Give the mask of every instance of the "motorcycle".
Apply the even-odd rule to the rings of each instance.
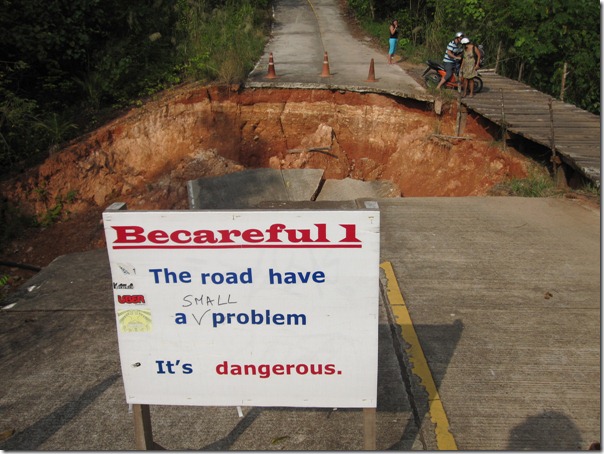
[[[446,74],[446,70],[441,64],[431,60],[426,61],[427,67],[422,76],[423,77],[427,87],[432,88],[436,88],[438,85],[442,77]],[[444,85],[444,87],[459,90],[458,83],[459,76],[458,67],[451,77]],[[474,79],[474,93],[480,93],[483,87],[483,80],[477,75]]]

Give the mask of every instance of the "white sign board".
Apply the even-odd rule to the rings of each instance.
[[[120,355],[127,402],[137,404],[237,406],[349,407],[364,408],[376,407],[377,389],[378,290],[379,268],[379,210],[325,211],[249,211],[106,211],[103,216],[113,283]]]

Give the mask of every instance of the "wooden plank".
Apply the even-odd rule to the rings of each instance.
[[[531,97],[523,96],[519,94],[515,94],[515,96],[507,99],[504,97],[503,101],[505,107],[525,108],[530,106],[539,107],[547,109],[547,105],[546,100]],[[501,97],[498,99],[493,99],[501,102]]]
[[[546,103],[545,105],[542,101],[515,98],[514,100],[510,99],[504,99],[503,104],[505,109],[515,109],[519,110],[526,109],[538,111],[546,111],[549,115],[549,110]],[[463,101],[472,104],[496,107],[500,107],[502,102],[500,97],[493,97],[492,99],[478,100],[476,98],[464,98]]]
[[[564,134],[569,134],[571,135],[579,133],[585,137],[590,137],[598,136],[600,132],[600,128],[591,127],[587,127],[580,125],[573,125],[554,123],[555,130],[558,130]],[[549,122],[531,119],[530,121],[525,121],[517,116],[513,115],[506,115],[508,122],[520,123],[528,129],[546,127],[550,128],[551,124]]]
[[[594,126],[577,124],[554,123],[554,128],[558,129],[572,135],[583,135],[588,137],[592,137],[594,142],[600,142],[594,138],[600,135],[600,129]],[[516,115],[510,115],[506,114],[505,118],[508,124],[512,123],[520,125],[528,129],[533,129],[550,128],[551,124],[544,120],[534,119],[528,120],[521,118]],[[500,113],[498,117],[502,117]]]
[[[582,143],[575,141],[570,142],[564,141],[560,141],[556,143],[558,147],[563,147],[570,152],[575,152],[583,154],[587,156],[600,156],[600,148],[590,143]]]
[[[511,89],[520,89],[530,91],[538,91],[533,88],[527,85],[518,82],[507,80],[495,79],[488,77],[482,79],[484,84],[488,83],[494,86],[503,87],[507,87]]]
[[[497,90],[501,96],[502,91],[504,96],[509,96],[510,93],[521,93],[525,96],[534,98],[539,99],[545,99],[549,100],[551,97],[537,90],[519,86],[520,87],[509,86],[505,87],[505,86]]]
[[[575,149],[580,150],[586,150],[587,153],[591,151],[599,155],[600,151],[600,146],[596,144],[592,143],[576,141],[570,142],[564,141],[560,144],[571,150]]]
[[[576,160],[592,165],[592,164],[599,169],[601,162],[598,155],[587,156],[583,154],[579,154],[570,152],[565,152],[565,150],[562,146],[560,149],[561,154],[571,157]]]
[[[526,125],[526,123],[518,123],[513,121],[507,120],[507,126],[514,128],[520,128],[534,134],[542,134],[547,136],[551,135],[551,130],[550,125],[544,125],[540,127],[536,125]],[[569,141],[575,138],[579,139],[585,137],[585,133],[580,130],[571,130],[559,128],[554,128],[554,134],[560,137],[560,140],[565,140]],[[587,143],[596,143],[595,141]]]
[[[507,84],[492,83],[483,80],[483,85],[484,89],[491,89],[497,91],[503,91],[505,95],[505,93],[516,92],[520,92],[530,94],[539,94],[542,96],[547,96],[540,92],[529,87],[523,86],[515,86]]]
[[[364,424],[363,422],[364,432],[364,450],[376,450],[376,440],[377,436],[376,429],[376,408],[364,408],[363,410]]]
[[[575,161],[580,168],[584,168],[583,174],[599,181],[601,145],[600,143],[601,129],[600,117],[553,98],[521,82],[508,79],[492,72],[480,73],[484,84],[484,90],[473,98],[465,98],[461,101],[472,112],[498,125],[504,122],[507,130],[549,148],[551,144],[552,125],[549,106],[551,101],[553,117],[554,138],[556,143],[556,150],[567,160]]]
[[[564,140],[559,141],[559,146],[563,146],[571,150],[580,150],[578,151],[584,150],[586,154],[591,155],[600,154],[600,147],[596,144],[589,142],[583,142],[576,140],[570,141]]]
[[[550,128],[550,123],[545,121],[532,120],[530,121],[522,121],[522,119],[511,115],[506,115],[507,123],[515,123],[527,128],[528,129],[540,129],[544,127]],[[599,134],[599,128],[588,128],[579,126],[570,128],[565,125],[558,124],[554,123],[554,128],[562,133],[575,133],[578,131],[585,131],[586,134],[595,135]]]
[[[591,162],[595,162],[600,163],[600,156],[597,154],[583,154],[585,153],[581,152],[580,151],[578,155],[575,149],[575,151],[571,150],[568,150],[568,155],[576,156],[579,160],[580,159]],[[562,145],[561,149],[566,149]]]
[[[600,161],[595,158],[590,159],[586,159],[583,157],[579,157],[575,158],[577,162],[581,162],[584,163],[584,167],[589,167],[587,168],[593,167],[595,171],[597,171],[598,176],[601,173],[599,172],[600,166]]]
[[[596,145],[574,142],[570,143],[563,141],[560,144],[560,146],[564,146],[572,152],[576,150],[581,153],[583,153],[587,156],[596,156],[600,157],[601,153],[600,147]]]
[[[154,450],[154,445],[153,440],[149,405],[137,404],[132,405],[134,421],[135,445],[137,450]]]
[[[554,118],[554,124],[563,127],[567,126],[570,128],[582,127],[589,130],[597,130],[601,129],[599,124],[568,120],[567,122],[564,118]],[[528,122],[545,123],[545,122],[550,123],[550,119],[537,115],[531,114],[525,115],[521,113],[515,112],[510,112],[504,111],[505,115],[511,117],[516,117]],[[488,112],[493,113],[501,113],[501,110],[498,111],[494,109]],[[484,113],[487,113],[485,110]]]
[[[571,130],[578,128],[587,130],[589,133],[598,134],[601,128],[599,123],[589,123],[577,121],[571,119],[567,120],[563,118],[554,118],[554,126],[557,128],[563,128]],[[540,124],[547,123],[549,126],[550,120],[547,118],[543,118],[533,113],[520,113],[522,112],[504,110],[504,113],[507,118],[513,118],[526,123],[529,128],[531,123]],[[467,106],[472,110],[483,115],[501,115],[501,109],[491,109],[485,110],[471,106]]]
[[[548,112],[545,110],[534,110],[512,109],[504,108],[504,113],[514,115],[532,116],[539,117],[540,115],[544,115]],[[496,106],[481,107],[479,104],[478,106],[472,105],[467,106],[482,112],[496,112],[501,113],[501,107],[497,108]]]
[[[594,164],[597,169],[599,174],[600,163],[600,159],[596,156],[592,156],[590,157],[583,155],[584,154],[579,155],[572,153],[563,153],[563,149],[560,150],[560,151],[562,155],[566,156],[571,157],[577,161],[582,161],[586,163],[590,163]]]
[[[507,109],[512,109],[535,108],[535,109],[547,111],[549,117],[549,110],[546,103],[542,102],[542,100],[533,99],[525,97],[516,97],[513,99],[503,100],[504,108]]]

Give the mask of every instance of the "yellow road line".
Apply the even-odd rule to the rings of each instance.
[[[324,51],[325,53],[325,45],[323,39],[323,33],[322,33],[319,21],[319,18],[314,6],[310,0],[306,0],[309,5],[315,17],[319,31],[320,39],[321,39],[322,45]]]
[[[438,450],[458,450],[456,443],[451,432],[447,416],[418,338],[390,262],[384,262],[379,266],[384,270],[387,280],[387,295],[396,323],[400,326],[403,339],[408,345],[406,352],[412,365],[412,372],[420,378],[421,384],[428,394],[429,404],[429,415],[431,420],[435,425],[435,433]]]

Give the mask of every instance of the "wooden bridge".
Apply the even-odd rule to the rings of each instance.
[[[566,103],[557,100],[522,83],[498,75],[493,72],[479,72],[484,84],[483,91],[472,98],[467,97],[462,99],[462,104],[471,110],[497,124],[508,131],[545,146],[554,151],[560,160],[600,187],[601,139],[600,117]]]

